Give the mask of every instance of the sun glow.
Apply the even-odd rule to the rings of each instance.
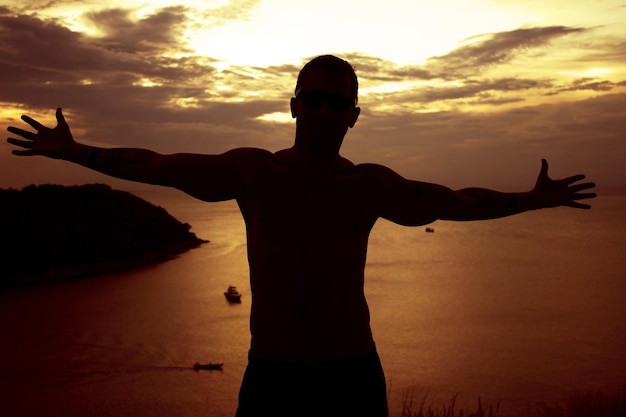
[[[209,57],[222,62],[222,69],[231,65],[242,66],[246,65],[263,67],[288,64],[300,65],[306,58],[324,53],[342,54],[356,52],[371,56],[378,56],[401,65],[423,63],[427,58],[447,53],[477,33],[487,33],[516,28],[537,18],[532,12],[516,4],[493,4],[486,0],[449,0],[441,3],[424,0],[387,0],[385,9],[375,2],[323,0],[304,2],[289,0],[236,1],[220,0],[189,0],[179,7],[170,0],[161,0],[134,4],[127,1],[113,0],[107,4],[107,8],[121,8],[128,11],[128,17],[135,21],[145,19],[168,7],[182,8],[178,12],[185,15],[180,42],[189,52],[171,52],[175,56],[192,55]],[[93,5],[75,2],[70,5],[57,5],[45,11],[46,15],[62,21],[71,30],[96,38],[104,34],[83,15],[87,11],[94,10]]]
[[[375,2],[323,0],[312,2],[296,2],[292,0],[265,0],[249,10],[247,18],[229,21],[217,26],[197,18],[185,33],[186,44],[198,54],[217,58],[238,65],[268,66],[289,63],[300,64],[303,59],[323,53],[335,53],[360,52],[382,57],[400,64],[421,63],[429,57],[443,54],[457,47],[460,41],[477,33],[485,33],[517,28],[533,17],[518,6],[510,5],[501,7],[482,1],[453,0],[443,3],[421,0],[388,0],[385,9]],[[440,21],[448,21],[445,26],[439,25]]]
[[[196,108],[200,107],[200,102],[201,101],[196,98],[190,97],[183,97],[185,98],[181,98],[171,99],[170,104],[176,107],[183,108]]]
[[[272,112],[274,113],[270,113],[262,115],[256,118],[259,120],[280,123],[289,123],[293,121],[293,117],[290,113],[280,112]]]
[[[560,74],[580,77],[601,77],[615,72],[615,70],[610,68],[590,68],[590,69],[579,71],[564,71]]]
[[[162,83],[155,82],[148,78],[143,77],[140,81],[133,83],[133,86],[148,87],[162,86]]]
[[[16,103],[12,103],[0,102],[0,118],[3,120],[19,120],[21,115],[24,114],[25,109],[22,104]]]
[[[81,33],[91,37],[97,37],[102,36],[102,32],[98,28],[93,26],[90,22],[86,21],[83,16],[85,11],[80,8],[67,9],[58,7],[60,8],[53,8],[45,11],[42,15],[46,17],[61,21],[69,30]]]
[[[422,87],[429,83],[422,81],[403,81],[399,82],[386,82],[375,85],[367,86],[361,86],[359,93],[361,97],[366,96],[370,94],[378,94],[393,93],[411,90],[412,89]]]

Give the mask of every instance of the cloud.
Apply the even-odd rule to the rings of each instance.
[[[188,5],[158,9],[140,18],[131,10],[117,7],[83,14],[85,21],[98,25],[98,36],[71,31],[61,21],[34,14],[22,14],[0,6],[0,102],[25,109],[29,114],[51,116],[55,107],[62,106],[78,139],[98,145],[147,147],[162,152],[188,152],[219,153],[236,146],[256,146],[275,150],[292,145],[294,125],[267,122],[259,119],[263,114],[289,113],[289,100],[301,65],[290,63],[266,67],[223,65],[212,57],[193,55],[180,40],[188,25],[221,25],[230,19],[249,18],[259,1],[244,1],[201,12],[213,16],[206,23]],[[485,34],[468,39],[450,53],[431,58],[421,65],[400,65],[377,56],[353,52],[341,54],[355,66],[362,86],[362,117],[345,142],[345,154],[357,162],[382,162],[412,178],[452,184],[460,178],[481,184],[495,171],[504,172],[502,182],[517,183],[529,173],[509,169],[522,161],[533,167],[540,156],[558,157],[564,167],[591,166],[591,170],[609,177],[609,168],[626,162],[626,152],[620,136],[626,109],[625,82],[601,77],[558,78],[557,74],[529,71],[524,66],[508,71],[523,56],[539,59],[556,39],[590,33],[588,29],[559,26],[548,26]],[[623,63],[625,42],[596,39],[581,56],[588,60],[613,59]],[[19,169],[16,158],[8,158],[8,145],[2,144],[1,170]],[[549,100],[556,96],[568,96],[572,101],[538,105],[537,97]],[[580,101],[581,92],[593,92],[599,97]],[[45,173],[52,179],[58,169],[55,165]],[[460,169],[473,172],[474,178],[462,173]]]
[[[104,51],[81,42],[81,35],[51,21],[45,21],[33,16],[19,15],[21,16],[0,16],[0,59],[4,65],[11,64],[25,70],[34,69],[51,71],[68,69],[77,70],[92,70],[98,68],[96,63],[104,61]]]
[[[593,79],[589,78],[582,78],[584,79],[579,79],[572,82],[570,87],[563,88],[559,91],[581,91],[585,90],[596,91],[609,91],[618,86],[625,83],[615,83],[605,80],[601,81],[597,81]]]
[[[275,109],[279,100],[286,100],[299,67],[292,65],[273,66],[268,68],[248,67],[234,67],[221,71],[216,70],[217,62],[209,57],[176,54],[167,52],[185,52],[178,39],[187,22],[188,8],[177,6],[158,10],[142,19],[135,19],[130,11],[120,8],[89,12],[84,17],[100,28],[101,36],[93,37],[71,31],[56,21],[23,15],[0,17],[0,59],[3,64],[0,99],[6,102],[18,103],[31,96],[30,106],[48,107],[55,96],[63,96],[68,107],[119,108],[126,112],[131,108],[147,107],[160,109],[187,102],[195,109],[212,108],[219,102],[254,101],[268,105],[267,111],[259,112],[258,116],[269,113]],[[480,67],[500,65],[509,61],[521,51],[539,47],[558,37],[583,31],[582,29],[554,26],[487,34],[470,39],[447,55],[432,58],[423,65],[399,66],[387,60],[359,53],[348,53],[343,56],[354,64],[363,85],[424,81],[429,83],[419,88],[379,94],[387,101],[410,105],[465,100],[464,103],[501,105],[524,101],[523,97],[506,96],[516,91],[543,90],[544,96],[579,89],[610,89],[617,84],[599,81],[547,90],[554,84],[552,80],[505,76],[485,78],[480,72]],[[235,7],[214,11],[218,20],[247,16],[259,2],[234,2]],[[438,80],[455,83],[433,83]]]
[[[135,86],[149,84],[156,87],[145,95],[151,95],[157,106],[169,104],[173,98],[194,98],[201,101],[214,99],[231,97],[263,90],[283,82],[282,78],[297,72],[298,68],[289,65],[266,68],[234,67],[218,72],[215,67],[217,61],[208,57],[180,53],[185,51],[178,38],[185,21],[186,8],[172,7],[160,10],[140,20],[131,19],[129,11],[121,9],[108,9],[104,11],[87,13],[87,18],[97,22],[102,31],[101,36],[95,37],[71,31],[55,20],[42,18],[32,15],[0,16],[0,61],[2,65],[0,83],[0,99],[9,102],[28,100],[34,89],[57,91],[59,86],[67,90],[67,96],[96,94],[111,86],[119,94],[125,86],[135,96]],[[256,2],[238,2],[231,14],[236,17],[245,12]],[[160,100],[156,92],[162,92]]]
[[[261,0],[232,0],[225,5],[213,8],[209,8],[195,11],[199,14],[201,22],[208,22],[208,24],[204,23],[203,26],[212,26],[225,24],[231,21],[246,20],[250,19],[254,10],[255,10],[261,5]]]
[[[552,82],[545,80],[538,80],[519,78],[514,78],[504,77],[506,78],[478,80],[480,79],[467,79],[462,86],[447,86],[432,88],[427,88],[420,92],[416,98],[423,102],[434,102],[444,100],[464,99],[476,97],[483,98],[487,95],[493,92],[499,92],[503,93],[512,92],[518,92],[530,89],[543,89],[551,86]],[[513,100],[518,101],[524,100],[521,96]],[[501,102],[512,102],[511,98]]]
[[[352,64],[356,72],[360,79],[369,81],[373,83],[384,82],[397,82],[409,79],[414,80],[429,80],[436,77],[427,69],[422,66],[414,65],[410,65],[400,66],[388,60],[378,57],[369,56],[362,53],[348,53],[341,56]]]
[[[157,106],[164,104],[163,100],[177,94],[184,97],[202,95],[202,90],[198,85],[206,86],[215,70],[208,64],[211,60],[183,57],[175,59],[154,54],[156,42],[149,46],[137,47],[133,49],[121,48],[118,39],[128,36],[127,44],[140,44],[142,38],[146,36],[146,24],[139,23],[121,31],[114,31],[107,37],[98,40],[72,31],[51,20],[43,20],[36,17],[23,15],[14,17],[0,16],[0,62],[2,66],[0,81],[0,100],[17,103],[25,101],[34,106],[45,105],[45,95],[63,97],[69,101],[85,99],[98,103],[107,96],[114,98],[124,97],[123,103],[141,96],[151,96]],[[158,90],[162,93],[162,97],[156,97],[154,91],[142,90],[136,85],[143,79],[168,85]],[[172,27],[179,19],[167,18],[165,22],[152,27],[155,32],[168,33],[163,27]],[[174,35],[163,35],[158,39],[162,44],[174,43]],[[123,20],[122,15],[115,12],[115,20]],[[109,21],[106,26],[117,26]]]
[[[374,94],[377,100],[386,102],[380,107],[398,109],[409,107],[423,111],[450,110],[462,105],[469,111],[474,105],[483,109],[487,106],[502,106],[580,91],[608,92],[623,87],[623,81],[613,81],[597,77],[588,77],[562,82],[558,67],[563,68],[579,57],[598,67],[619,67],[623,61],[622,52],[624,43],[605,38],[606,42],[602,43],[600,39],[590,38],[582,42],[580,36],[589,34],[593,29],[550,26],[546,27],[525,28],[503,32],[478,35],[465,40],[462,45],[445,55],[430,58],[423,66],[400,66],[379,58],[355,54],[349,57],[357,64],[358,73],[362,80],[371,85],[390,83],[412,83],[412,86]],[[575,58],[563,56],[560,52],[564,45],[553,45],[555,40],[569,35],[579,35]],[[549,65],[542,72],[541,59],[547,58]],[[598,58],[613,59],[599,64]],[[533,67],[524,67],[529,61]],[[547,52],[554,49],[556,53]]]
[[[548,27],[524,28],[511,31],[479,35],[466,39],[463,45],[447,54],[429,59],[427,65],[433,72],[446,79],[455,78],[470,74],[476,74],[490,67],[507,63],[516,57],[519,53],[543,46],[556,38],[571,34],[583,32],[587,29],[579,28],[572,28],[560,26],[552,26]]]
[[[133,21],[125,10],[113,9],[89,15],[93,19],[100,19],[102,31],[101,37],[91,37],[65,28],[60,22],[31,15],[17,15],[0,16],[0,102],[23,107],[32,115],[49,115],[55,107],[63,107],[70,123],[83,141],[106,146],[132,146],[152,148],[164,152],[189,151],[218,153],[235,146],[263,146],[276,148],[276,144],[268,143],[267,137],[281,138],[286,134],[283,127],[258,120],[259,116],[274,112],[288,112],[288,99],[297,68],[289,65],[266,68],[234,67],[218,72],[211,58],[194,56],[171,57],[160,53],[169,49],[178,50],[177,32],[182,22],[183,8],[160,10],[140,21]]]
[[[532,105],[494,112],[465,112],[457,110],[426,113],[399,112],[394,114],[369,112],[344,142],[345,155],[357,162],[376,161],[392,167],[405,177],[441,183],[457,188],[479,184],[500,187],[507,184],[530,185],[539,169],[539,159],[544,157],[551,161],[555,178],[583,171],[588,177],[602,185],[623,184],[624,177],[615,174],[623,171],[623,165],[626,161],[626,143],[623,139],[623,122],[626,118],[626,92],[564,103]]]
[[[187,21],[185,14],[187,10],[184,6],[175,6],[162,9],[152,15],[134,22],[131,10],[117,8],[85,13],[84,18],[89,24],[103,34],[98,37],[97,43],[103,46],[105,50],[131,53],[138,53],[154,55],[161,54],[170,50],[173,44],[177,44],[177,40],[182,34],[184,30],[183,24]]]

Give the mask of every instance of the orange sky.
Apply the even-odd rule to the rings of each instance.
[[[250,146],[278,150],[292,145],[294,126],[287,109],[299,67],[315,54],[334,53],[352,62],[360,78],[362,117],[344,141],[343,155],[355,162],[381,163],[412,179],[442,183],[451,187],[482,186],[505,188],[531,188],[543,156],[549,160],[554,178],[582,172],[600,185],[626,184],[626,16],[626,1],[528,1],[444,0],[437,2],[393,0],[382,2],[265,0],[127,1],[52,1],[26,0],[18,3],[0,0],[0,113],[4,126],[21,124],[19,115],[25,113],[51,123],[55,107],[62,107],[77,139],[93,145],[143,147],[162,152],[220,153],[233,147]],[[10,155],[11,145],[0,142],[0,188],[18,188],[33,183],[74,184],[104,182],[132,190],[133,184],[113,180],[70,164],[38,157],[20,158]]]

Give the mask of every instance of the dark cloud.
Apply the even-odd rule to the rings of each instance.
[[[421,95],[421,99],[429,102],[462,98],[469,98],[483,95],[491,91],[500,92],[517,92],[530,89],[542,89],[550,87],[553,84],[547,80],[538,80],[506,77],[492,80],[487,79],[485,80],[473,79],[465,80],[464,85],[457,87],[442,87],[426,89]]]
[[[105,51],[83,42],[83,36],[64,27],[52,21],[45,21],[33,16],[19,15],[21,16],[0,16],[0,62],[19,66],[27,71],[32,68],[46,69],[50,71],[61,70],[87,71],[98,69],[98,63],[110,61],[105,55]],[[116,64],[120,64],[119,60]]]
[[[588,29],[559,26],[550,26],[552,27],[525,28],[509,31],[476,36],[465,40],[465,44],[445,55],[432,58],[428,60],[427,67],[443,78],[457,78],[466,74],[476,74],[489,67],[509,62],[521,52],[545,45],[556,38],[571,34],[584,32]]]
[[[388,60],[378,57],[374,57],[359,53],[349,53],[342,55],[344,59],[348,60],[354,67],[357,74],[361,80],[367,80],[373,82],[395,82],[409,80],[430,80],[438,77],[422,66],[414,65],[400,66]]]
[[[565,88],[562,88],[558,91],[581,91],[585,90],[596,91],[609,91],[619,86],[619,85],[624,83],[616,83],[606,80],[598,80],[591,78],[583,78],[573,81],[571,85]]]
[[[144,77],[154,83],[165,83],[167,87],[143,92],[154,96],[155,104],[160,105],[175,95],[186,97],[196,96],[211,85],[211,75],[215,72],[210,59],[191,57],[171,58],[162,56],[154,52],[176,43],[172,28],[169,32],[164,28],[176,26],[180,19],[169,16],[170,11],[165,12],[168,18],[162,20],[163,14],[157,14],[158,18],[145,20],[159,24],[140,22],[130,28],[122,13],[110,11],[115,18],[111,18],[106,24],[108,28],[121,26],[125,29],[110,32],[106,37],[95,39],[70,30],[51,20],[43,20],[33,16],[0,17],[0,100],[11,102],[25,101],[34,106],[33,99],[41,101],[46,92],[65,98],[85,98],[96,103],[102,101],[104,97],[118,93],[122,103],[134,100],[140,93],[136,86]],[[152,38],[146,32],[162,33],[148,46],[121,49],[117,40],[128,36],[127,44],[141,44],[143,38]],[[124,24],[113,24],[110,20],[123,20]],[[161,98],[156,96],[157,91],[161,93]]]
[[[94,27],[104,34],[98,37],[98,43],[108,50],[130,53],[159,54],[171,50],[172,45],[177,44],[177,40],[184,30],[183,24],[187,19],[185,15],[187,9],[183,6],[176,6],[163,9],[143,19],[135,22],[131,17],[131,11],[122,9],[110,9],[94,12],[90,12],[84,15],[85,19]],[[181,45],[179,47],[180,52],[188,52]]]
[[[412,107],[422,106],[426,109],[429,105],[437,103],[462,100],[462,104],[478,104],[483,105],[487,104],[498,105],[514,103],[526,100],[524,93],[526,90],[551,92],[554,86],[554,81],[548,80],[507,77],[487,79],[472,78],[463,80],[463,83],[455,84],[430,84],[411,89],[390,93],[371,94],[375,99],[391,103],[406,103]]]
[[[197,60],[186,58],[173,59],[161,56],[154,52],[165,48],[155,46],[159,42],[152,41],[151,45],[131,48],[122,48],[117,40],[123,38],[121,33],[115,32],[107,37],[95,39],[70,30],[52,20],[43,20],[34,16],[0,16],[0,64],[2,64],[0,86],[4,84],[44,86],[51,83],[72,84],[79,84],[87,80],[92,83],[102,83],[126,81],[132,83],[144,77],[153,78],[164,81],[193,79],[199,76],[205,76],[213,70]],[[143,30],[128,30],[133,37],[124,42],[140,46],[142,37],[149,37]],[[155,36],[158,41],[171,44],[175,41],[172,34]],[[163,24],[153,27],[153,31],[159,33],[167,33]],[[10,86],[0,89],[0,99],[7,99],[1,96],[10,90]],[[173,25],[176,19],[166,25]]]

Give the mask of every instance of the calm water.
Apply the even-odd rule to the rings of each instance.
[[[502,398],[501,415],[523,416],[537,409],[537,402],[559,403],[572,393],[592,390],[617,391],[626,385],[626,195],[604,194],[590,211],[555,209],[493,221],[466,223],[436,222],[435,233],[425,233],[423,228],[403,228],[380,220],[371,235],[366,283],[373,329],[390,387],[391,416],[399,416],[403,394],[413,389],[416,403],[428,390],[435,404],[445,403],[457,392],[459,407],[474,407],[479,395],[486,404]],[[211,242],[172,261],[120,274],[45,286],[0,291],[0,416],[233,416],[248,345],[249,291],[243,222],[233,203],[204,204],[177,193],[152,191],[137,194],[164,207],[180,220],[192,224],[194,233]],[[242,305],[228,305],[221,293],[232,283],[243,291]],[[224,362],[224,371],[196,372],[190,366],[195,362]]]

